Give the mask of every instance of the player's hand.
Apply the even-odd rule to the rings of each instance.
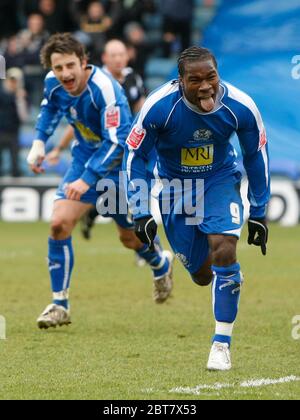
[[[60,153],[61,153],[59,148],[54,148],[52,151],[47,154],[45,160],[50,166],[54,166],[57,165],[60,159]]]
[[[65,193],[66,193],[66,197],[68,200],[79,201],[80,201],[82,195],[84,195],[90,188],[90,186],[81,179],[79,179],[74,182],[67,185]]]
[[[149,246],[150,250],[153,252],[155,251],[154,242],[154,240],[157,234],[157,225],[153,217],[149,216],[135,221],[135,232],[136,236],[140,239],[141,242]]]
[[[248,224],[248,229],[249,233],[248,240],[248,244],[251,245],[260,246],[263,255],[267,255],[267,246],[269,231],[267,225],[266,219],[249,219]]]
[[[27,158],[27,162],[29,165],[31,170],[36,174],[40,174],[45,172],[45,171],[41,166],[45,158],[45,145],[43,141],[39,140],[34,140],[30,151]]]

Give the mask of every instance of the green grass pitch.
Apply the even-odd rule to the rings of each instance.
[[[245,277],[238,321],[236,325],[232,349],[233,369],[230,373],[210,373],[205,370],[214,324],[211,307],[210,288],[200,288],[193,284],[178,261],[175,270],[175,287],[172,299],[160,307],[151,302],[152,284],[151,275],[147,268],[135,268],[133,254],[123,249],[119,242],[113,225],[97,226],[92,242],[85,242],[76,231],[74,239],[76,261],[71,290],[72,325],[55,330],[39,331],[35,323],[36,318],[49,302],[51,297],[46,262],[48,228],[46,224],[6,224],[0,223],[0,312],[7,320],[7,340],[0,340],[0,399],[262,399],[300,399],[300,341],[292,338],[292,320],[295,315],[300,315],[299,286],[299,249],[300,227],[288,229],[272,226],[268,257],[261,257],[258,249],[247,246],[245,233],[239,245],[239,257]],[[265,379],[277,380],[290,377],[287,383],[260,383],[260,387],[240,386],[245,381]]]

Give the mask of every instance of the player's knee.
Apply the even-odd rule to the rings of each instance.
[[[192,278],[193,282],[199,286],[205,287],[211,284],[213,278],[213,274],[212,271],[202,271],[200,270],[199,272],[192,275]]]
[[[58,217],[54,217],[51,223],[51,237],[58,240],[65,236],[67,237],[70,235],[74,225],[73,221]]]
[[[138,239],[134,233],[133,231],[125,231],[127,232],[122,232],[119,237],[119,238],[121,242],[125,248],[133,250],[137,250],[138,248],[139,242],[138,244]]]
[[[226,238],[218,244],[212,252],[212,260],[214,265],[221,266],[229,266],[235,263],[237,258],[236,253],[236,242],[234,241],[226,240]]]

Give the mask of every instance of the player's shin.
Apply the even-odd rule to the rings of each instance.
[[[152,270],[155,279],[159,279],[165,276],[169,269],[170,265],[169,260],[164,256],[162,247],[158,235],[155,239],[155,251],[153,252],[150,250],[148,245],[144,245],[141,249],[137,251],[137,254],[149,264]]]
[[[237,263],[227,267],[223,267],[211,266],[214,274],[214,278],[212,290],[213,308],[216,321],[216,328],[215,335],[212,342],[228,343],[230,347],[234,323],[237,317],[241,288],[243,281],[243,277],[240,269],[240,265]]]
[[[65,240],[54,240],[49,237],[49,255],[48,253],[49,271],[53,295],[53,303],[60,305],[68,309],[69,303],[68,301],[69,297],[69,289],[71,276],[74,263],[74,256],[71,237]]]

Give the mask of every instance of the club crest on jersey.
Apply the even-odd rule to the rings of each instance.
[[[113,108],[109,108],[105,113],[105,128],[108,129],[115,128],[119,128],[120,124],[120,108],[118,107],[111,107]]]
[[[265,128],[262,133],[260,135],[259,150],[261,150],[265,145],[266,147],[267,142],[267,138]]]
[[[127,140],[127,144],[135,150],[139,148],[143,141],[147,133],[145,129],[141,129],[136,126],[132,129],[132,130]]]
[[[212,137],[213,133],[209,130],[204,129],[200,129],[196,131],[195,132],[193,136],[193,137],[195,141],[209,141]]]

